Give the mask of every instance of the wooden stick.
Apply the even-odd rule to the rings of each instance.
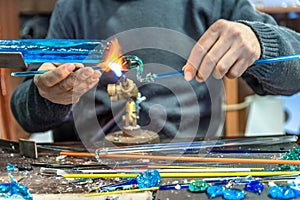
[[[60,152],[60,155],[70,156],[77,157],[95,157],[95,153],[83,152],[70,152],[66,151],[64,152]],[[144,155],[147,154],[142,152],[140,153],[134,152],[129,154],[130,155]]]
[[[81,152],[60,152],[60,155],[70,156],[79,157],[95,157],[95,153]]]
[[[152,169],[212,169],[210,170],[219,169],[228,169],[229,167],[224,167],[208,166],[192,166],[186,165],[188,166],[180,165],[150,165],[148,166],[147,167],[147,168]],[[246,168],[252,171],[262,171],[266,168],[261,167],[259,168]],[[233,168],[231,167],[233,169],[240,169],[238,168]]]
[[[257,172],[214,172],[184,173],[180,172],[174,173],[160,173],[161,178],[188,178],[207,177],[235,177],[248,176],[259,177],[270,176],[291,175],[295,175],[300,174],[300,172],[298,171],[261,171]],[[64,178],[136,178],[138,174],[139,173],[129,173],[111,174],[107,173],[109,174],[66,174],[65,173]]]
[[[229,163],[237,163],[258,164],[283,164],[300,165],[300,160],[281,160],[261,159],[253,159],[233,158],[220,158],[200,157],[182,157],[162,156],[158,156],[142,155],[138,155],[118,154],[99,154],[100,159],[101,158],[110,158],[131,159],[140,159],[161,160],[181,161],[194,162],[208,162]]]

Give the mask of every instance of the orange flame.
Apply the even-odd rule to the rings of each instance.
[[[122,64],[122,60],[121,58],[122,54],[121,47],[116,37],[110,43],[110,45],[104,57],[103,62],[99,64],[99,68],[100,66],[105,72],[112,71],[114,72],[116,76],[120,77],[122,74],[123,67]]]

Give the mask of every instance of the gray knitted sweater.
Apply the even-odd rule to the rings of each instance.
[[[256,34],[261,44],[261,58],[266,58],[300,53],[300,35],[292,30],[277,26],[275,22],[270,16],[257,12],[247,0],[114,0],[59,0],[52,16],[48,38],[110,39],[117,36],[125,54],[133,54],[139,56],[145,63],[145,72],[160,72],[181,69],[185,62],[195,41],[199,39],[208,27],[221,18],[233,21],[238,21],[251,27]],[[210,78],[206,84],[201,84],[195,81],[187,82],[181,77],[176,77],[157,81],[152,84],[138,84],[139,90],[147,99],[141,103],[139,124],[144,128],[156,131],[163,137],[189,137],[219,134],[223,116],[221,111],[222,91],[222,82]],[[31,78],[27,79],[16,89],[11,100],[12,111],[17,120],[26,131],[36,132],[59,128],[63,124],[75,121],[77,132],[84,138],[90,138],[95,135],[117,130],[122,124],[121,119],[116,123],[110,119],[118,119],[124,102],[110,104],[111,103],[106,93],[107,73],[99,83],[96,92],[92,91],[87,93],[77,105],[57,105],[41,97]],[[261,95],[290,95],[300,91],[300,61],[290,61],[282,63],[257,65],[249,67],[242,76],[255,92]],[[30,70],[36,70],[36,66],[32,66]],[[134,78],[129,71],[128,76]]]

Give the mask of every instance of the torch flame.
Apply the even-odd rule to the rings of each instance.
[[[121,47],[116,37],[110,43],[109,48],[105,55],[102,63],[100,63],[99,67],[101,67],[105,72],[112,71],[114,72],[117,77],[121,77],[122,75],[122,68],[123,68],[122,64],[122,60],[121,58],[122,54]]]

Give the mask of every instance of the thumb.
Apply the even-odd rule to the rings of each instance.
[[[184,72],[184,77],[186,81],[190,81],[195,77],[197,69],[196,71],[196,68],[194,66],[187,62],[183,68],[182,69]]]

